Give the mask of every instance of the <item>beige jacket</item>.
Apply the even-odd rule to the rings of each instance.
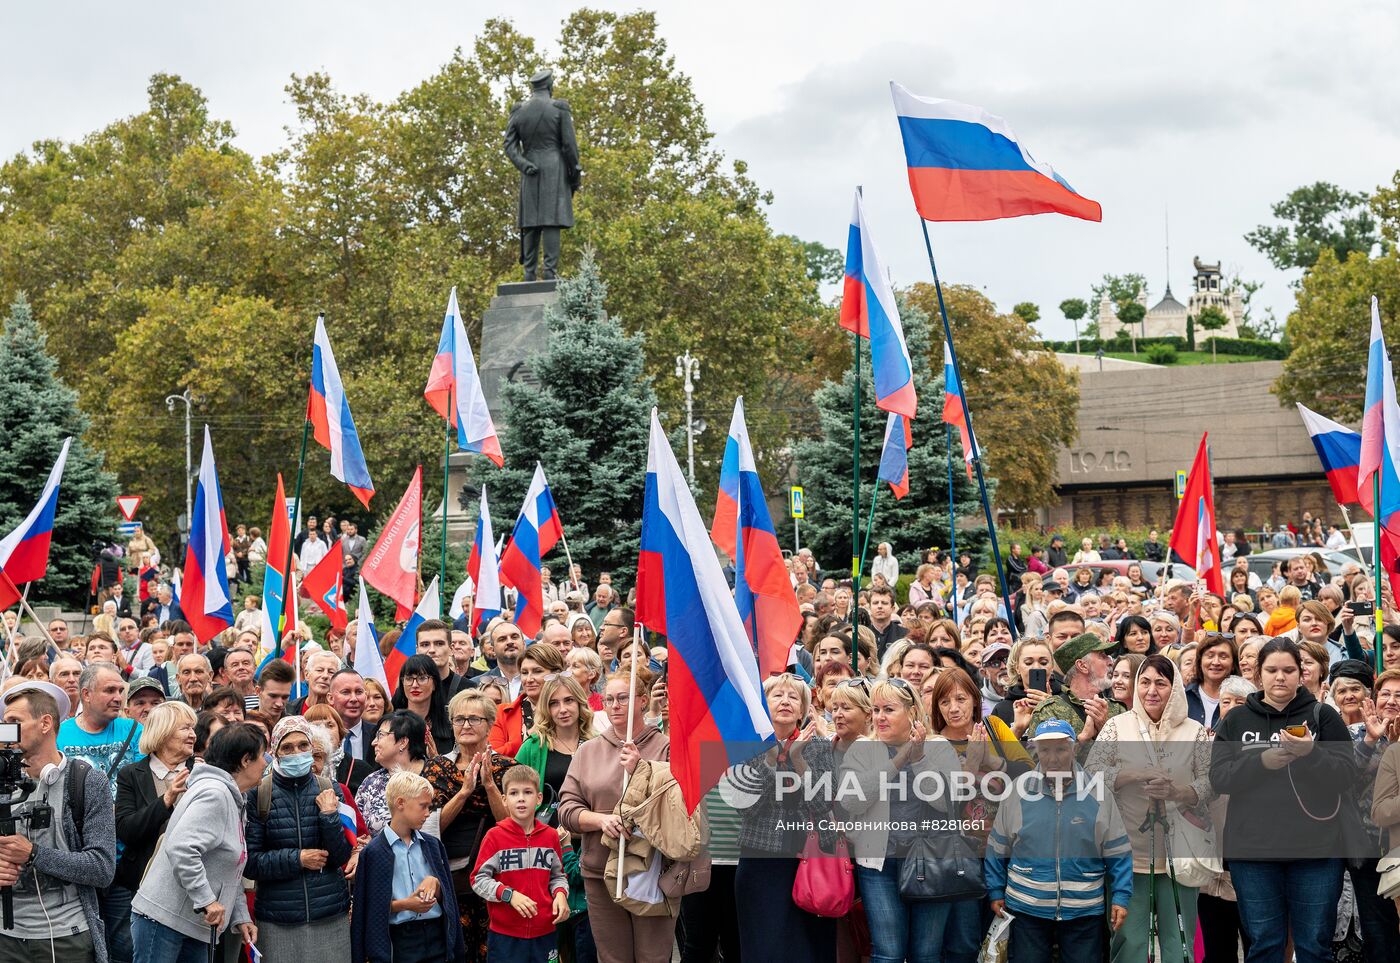
[[[625,880],[648,869],[659,852],[662,861],[662,873],[669,873],[673,864],[687,863],[701,852],[701,831],[697,817],[687,815],[680,787],[666,762],[642,760],[628,781],[628,786],[614,811],[620,815],[627,832],[627,842],[622,858],[622,875]],[[650,903],[631,898],[625,894],[617,904],[638,916],[676,916],[679,910],[680,895],[669,896],[662,901]],[[618,841],[605,836],[602,843],[610,850],[603,877],[610,892],[615,893],[619,869]]]
[[[1152,805],[1139,781],[1113,788],[1122,770],[1160,766],[1168,770],[1176,784],[1189,784],[1196,792],[1199,804],[1191,810],[1202,815],[1212,796],[1210,780],[1210,742],[1204,727],[1189,718],[1184,686],[1173,662],[1172,691],[1161,719],[1154,723],[1136,700],[1131,710],[1110,718],[1096,739],[1084,765],[1087,772],[1104,772],[1106,788],[1113,793],[1133,848],[1135,873],[1149,873],[1155,838],[1156,872],[1166,872],[1164,830],[1159,822],[1149,834],[1140,830]],[[1166,806],[1168,818],[1181,818],[1182,805],[1173,802]]]
[[[585,741],[574,755],[559,795],[559,817],[561,825],[581,839],[579,851],[580,872],[585,878],[602,879],[609,855],[600,831],[584,832],[578,819],[583,811],[613,813],[621,799],[623,773],[619,759],[622,741],[610,726],[598,736]],[[652,726],[640,726],[634,740],[642,760],[669,762],[669,742],[665,735]]]

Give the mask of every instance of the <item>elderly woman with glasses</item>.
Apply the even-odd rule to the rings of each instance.
[[[482,837],[496,822],[507,817],[501,779],[516,760],[493,751],[487,739],[498,712],[495,701],[479,690],[466,689],[453,696],[448,709],[456,743],[451,751],[427,761],[422,773],[433,788],[432,810],[438,821],[439,835],[446,849],[469,958],[485,960],[489,921],[485,902],[471,893],[471,879]]]
[[[782,795],[774,791],[781,780],[806,774],[817,777],[833,768],[832,744],[821,737],[817,722],[807,723],[811,697],[808,685],[795,675],[785,673],[765,680],[763,688],[778,745],[728,770],[720,784],[721,794],[742,816],[735,884],[741,952],[745,958],[770,959],[786,954],[804,960],[834,960],[835,922],[809,914],[796,905],[791,896],[801,853],[808,834],[799,827],[808,823],[818,826],[816,837],[829,852],[835,835],[820,825],[830,821],[830,804],[801,793]]]

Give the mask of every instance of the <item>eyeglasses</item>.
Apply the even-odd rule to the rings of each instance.
[[[892,677],[886,681],[900,691],[902,695],[907,695],[912,704],[918,697],[913,687],[906,680],[896,677]],[[932,674],[936,675],[938,670],[937,666]]]
[[[487,718],[480,716],[455,716],[450,720],[454,727],[458,728],[462,728],[469,725],[473,727],[483,725],[488,721]]]
[[[415,674],[404,676],[402,681],[408,685],[421,685],[433,680],[430,675]]]
[[[607,622],[606,620],[601,623],[601,627],[612,627],[625,629],[629,627],[626,624],[614,622]]]
[[[864,678],[850,678],[842,681],[839,685],[842,687],[858,687],[863,689],[868,693],[871,687],[869,680]]]
[[[630,703],[632,697],[628,694],[613,696],[605,696],[602,701],[603,706],[609,708],[617,706],[624,706]]]

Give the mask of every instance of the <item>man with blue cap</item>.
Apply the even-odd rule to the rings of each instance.
[[[1100,963],[1105,954],[1103,923],[1106,903],[1111,927],[1117,929],[1125,921],[1132,894],[1132,848],[1114,799],[1103,784],[1087,778],[1075,762],[1076,732],[1066,719],[1041,721],[1031,738],[1037,753],[1039,786],[1031,779],[1019,780],[1016,789],[1001,804],[988,837],[984,868],[990,906],[997,915],[1012,914],[1009,959],[1022,963],[1051,963],[1057,945],[1059,963]]]

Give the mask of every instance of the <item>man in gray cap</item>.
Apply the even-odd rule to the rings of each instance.
[[[531,97],[512,108],[504,140],[504,149],[507,156],[521,173],[521,187],[518,208],[518,225],[521,231],[521,261],[526,282],[536,280],[540,251],[543,246],[543,265],[538,274],[545,280],[556,278],[560,250],[560,230],[574,225],[572,198],[580,183],[581,171],[571,111],[566,101],[552,98],[553,72],[545,68],[530,78]]]
[[[1030,718],[1028,729],[1033,732],[1042,723],[1052,719],[1060,719],[1069,723],[1081,743],[1092,742],[1109,718],[1127,710],[1125,705],[1105,695],[1113,660],[1106,652],[1117,644],[1112,639],[1103,639],[1093,633],[1087,632],[1070,639],[1054,651],[1054,659],[1063,679],[1061,693],[1041,702]]]

